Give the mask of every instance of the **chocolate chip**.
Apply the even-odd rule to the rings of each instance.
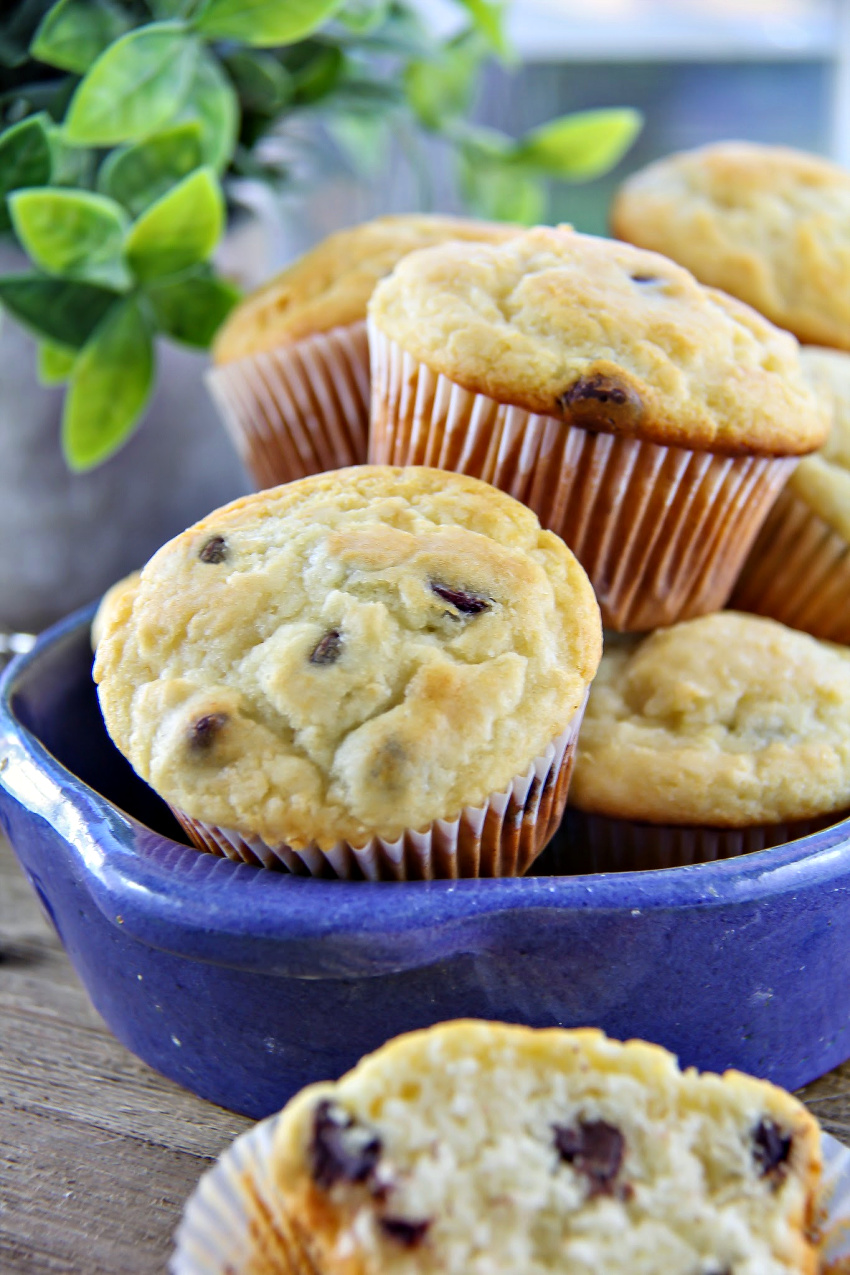
[[[228,547],[224,538],[220,536],[213,536],[204,545],[201,549],[198,556],[201,562],[212,564],[219,564],[225,560],[228,555]]]
[[[411,1221],[401,1218],[386,1217],[379,1219],[380,1228],[390,1237],[409,1249],[417,1247],[421,1244],[431,1224],[431,1220]]]
[[[324,1100],[316,1107],[312,1140],[309,1149],[310,1168],[313,1179],[321,1188],[328,1189],[339,1181],[365,1183],[375,1169],[382,1151],[382,1142],[375,1132],[357,1121],[334,1102]]]
[[[556,407],[566,419],[585,429],[604,428],[614,432],[633,429],[643,416],[643,404],[639,395],[629,383],[599,372],[580,378],[556,399]]]
[[[576,1170],[588,1177],[591,1183],[591,1195],[610,1193],[610,1186],[622,1166],[625,1147],[624,1137],[618,1129],[604,1121],[579,1121],[577,1128],[553,1125],[556,1149],[563,1160],[573,1165]]]
[[[460,589],[455,589],[441,583],[432,581],[430,585],[432,592],[463,614],[474,615],[490,609],[491,601],[482,597]]]
[[[762,1177],[772,1176],[779,1178],[785,1174],[792,1143],[792,1136],[784,1134],[772,1120],[762,1120],[752,1133],[753,1149],[753,1156],[760,1168]]]
[[[629,277],[636,283],[654,283],[659,281],[657,276],[646,274],[633,274]]]
[[[193,748],[200,751],[208,751],[212,746],[216,737],[228,720],[228,714],[221,712],[204,715],[195,721],[190,730],[190,743]]]
[[[341,653],[343,644],[340,632],[334,629],[327,632],[314,647],[309,657],[309,662],[318,665],[330,665],[335,663]]]

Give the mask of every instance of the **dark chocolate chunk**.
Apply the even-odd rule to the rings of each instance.
[[[579,1121],[577,1128],[554,1125],[555,1146],[561,1158],[591,1180],[591,1195],[609,1193],[611,1185],[622,1165],[625,1147],[625,1140],[620,1130],[604,1121]]]
[[[431,1224],[430,1220],[411,1221],[403,1218],[385,1217],[379,1219],[380,1228],[391,1238],[409,1249],[417,1247],[421,1244]]]
[[[654,283],[659,281],[657,276],[646,274],[633,274],[630,276],[633,282],[644,284],[642,283]]]
[[[220,536],[213,536],[204,544],[199,553],[199,557],[200,561],[210,564],[219,564],[225,560],[228,554],[228,549],[227,544],[224,538]]]
[[[228,714],[221,712],[204,715],[195,721],[190,730],[190,743],[193,749],[207,752],[212,746],[216,737],[228,720]]]
[[[580,378],[556,399],[556,407],[566,419],[585,429],[605,428],[616,433],[621,430],[634,428],[643,415],[643,405],[640,396],[626,381],[600,373],[594,373]]]
[[[752,1133],[753,1147],[753,1156],[760,1168],[762,1176],[783,1176],[786,1171],[792,1143],[792,1136],[784,1134],[772,1120],[762,1120]]]
[[[490,609],[491,601],[480,596],[436,582],[432,581],[430,586],[433,593],[465,615],[474,615]]]
[[[381,1140],[375,1132],[357,1121],[337,1104],[324,1099],[316,1108],[312,1139],[309,1150],[310,1170],[315,1183],[326,1190],[339,1181],[360,1183],[367,1181],[378,1163],[382,1149]]]
[[[336,662],[342,650],[342,637],[338,630],[334,629],[327,632],[314,647],[309,657],[309,662],[318,665],[330,665]]]

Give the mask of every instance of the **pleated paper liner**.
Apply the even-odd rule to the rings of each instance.
[[[276,1194],[270,1168],[274,1133],[278,1114],[257,1124],[234,1141],[202,1179],[186,1205],[175,1236],[175,1250],[169,1262],[169,1275],[324,1275],[310,1258],[309,1239],[300,1232],[296,1220],[287,1217]],[[848,1275],[850,1259],[850,1151],[829,1134],[821,1133],[823,1168],[817,1224],[822,1246],[821,1275]]]
[[[298,851],[285,844],[270,845],[262,839],[200,821],[172,806],[173,812],[197,848],[238,861],[309,875],[372,880],[420,880],[518,876],[524,874],[557,830],[563,814],[574,760],[576,743],[587,697],[565,731],[501,792],[493,794],[482,807],[466,807],[455,820],[436,820],[423,831],[407,830],[393,842],[375,836],[362,847],[343,841],[324,851],[315,842]]]
[[[365,463],[368,441],[369,387],[369,360],[365,321],[359,321],[214,368],[206,380],[243,462],[258,488],[266,488],[328,470]]]
[[[736,857],[787,843],[835,825],[848,817],[850,811],[835,812],[807,819],[741,828],[715,828],[704,826],[677,826],[646,823],[584,812],[572,807],[567,812],[559,844],[557,868],[560,873],[574,875],[594,873],[653,870],[678,867]]]
[[[585,568],[596,592],[605,626],[620,631],[646,631],[723,608],[757,532],[798,458],[730,457],[598,434],[470,392],[426,367],[370,324],[372,399],[369,462],[432,466],[481,478],[519,499],[537,514],[543,526],[561,535]]]
[[[734,591],[731,604],[737,609],[767,616],[822,639],[850,645],[850,544],[793,492],[786,489],[780,496],[758,536]]]

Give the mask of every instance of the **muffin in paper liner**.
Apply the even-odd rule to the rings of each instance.
[[[768,616],[819,638],[843,644],[850,644],[850,543],[812,510],[808,504],[790,489],[782,492],[757,538],[734,591],[731,603],[736,609]]]
[[[679,867],[731,858],[788,843],[835,825],[850,816],[850,811],[837,812],[807,819],[737,828],[662,825],[611,817],[570,808],[566,813],[564,845],[559,851],[558,865],[561,872],[573,874],[654,870]]]
[[[562,537],[586,570],[597,594],[605,626],[618,631],[644,631],[721,609],[726,603],[752,542],[799,458],[750,455],[729,456],[668,446],[591,431],[466,390],[416,359],[369,321],[372,396],[369,463],[432,466],[481,478],[520,500],[536,513],[542,525]]]
[[[169,1275],[321,1275],[299,1237],[297,1223],[285,1216],[276,1195],[270,1171],[272,1145],[279,1114],[262,1121],[235,1140],[200,1181],[186,1205],[175,1235],[175,1250],[169,1262]],[[850,1150],[826,1132],[821,1133],[823,1168],[817,1226],[822,1245],[821,1275],[846,1275],[850,1268]]]
[[[369,359],[365,320],[359,320],[215,367],[207,375],[207,382],[241,458],[258,488],[266,488],[325,471],[366,462],[369,407]]]
[[[407,830],[392,842],[376,836],[361,847],[342,841],[324,851],[315,842],[298,851],[283,843],[272,847],[260,838],[203,822],[172,806],[173,813],[198,849],[239,861],[308,875],[375,880],[425,880],[523,875],[546,846],[559,825],[565,806],[579,732],[587,695],[565,731],[512,782],[480,807],[465,807],[454,820],[437,819],[423,831]]]

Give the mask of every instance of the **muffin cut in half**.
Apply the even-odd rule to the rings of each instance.
[[[377,288],[368,307],[373,393],[369,456],[375,462],[434,465],[484,478],[523,501],[571,546],[591,578],[608,628],[645,630],[717,609],[725,603],[756,533],[799,456],[817,448],[827,435],[827,416],[802,378],[796,342],[737,301],[703,287],[687,272],[662,256],[562,228],[538,228],[498,245],[446,244],[410,254]]]
[[[826,643],[767,618],[724,611],[661,630],[641,640],[608,645],[587,706],[572,787],[568,853],[573,871],[662,868],[732,856],[781,844],[839,822],[850,810],[850,649]]]
[[[171,804],[201,848],[295,871],[376,877],[510,875],[524,871],[552,836],[563,810],[581,712],[601,654],[601,624],[592,589],[576,559],[525,507],[483,482],[434,470],[366,466],[320,475],[237,500],[165,545],[108,611],[94,670],[107,729],[142,777]]]
[[[850,355],[834,350],[806,347],[801,350],[801,362],[808,380],[828,410],[833,424],[822,451],[801,461],[770,513],[754,545],[731,599],[735,609],[763,614],[827,640],[850,645]]]
[[[818,1124],[797,1100],[771,1084],[731,1071],[722,1076],[679,1070],[674,1056],[653,1044],[612,1041],[596,1030],[534,1029],[480,1021],[456,1021],[400,1037],[368,1057],[337,1083],[311,1086],[291,1100],[276,1124],[270,1168],[279,1206],[254,1229],[278,1235],[278,1261],[262,1269],[286,1275],[307,1271],[320,1275],[792,1275],[814,1275],[818,1268],[812,1230],[820,1171]]]
[[[850,172],[818,156],[783,147],[736,141],[725,141],[666,157],[631,175],[622,186],[613,205],[611,222],[614,235],[642,247],[662,252],[692,271],[699,280],[745,301],[779,326],[793,332],[802,341],[850,350]]]
[[[258,487],[266,487],[366,460],[369,404],[369,361],[365,323],[367,303],[376,283],[411,250],[450,239],[499,241],[516,232],[514,227],[455,217],[414,214],[382,217],[332,234],[237,306],[219,332],[213,347],[214,368],[208,382],[243,461]]]

